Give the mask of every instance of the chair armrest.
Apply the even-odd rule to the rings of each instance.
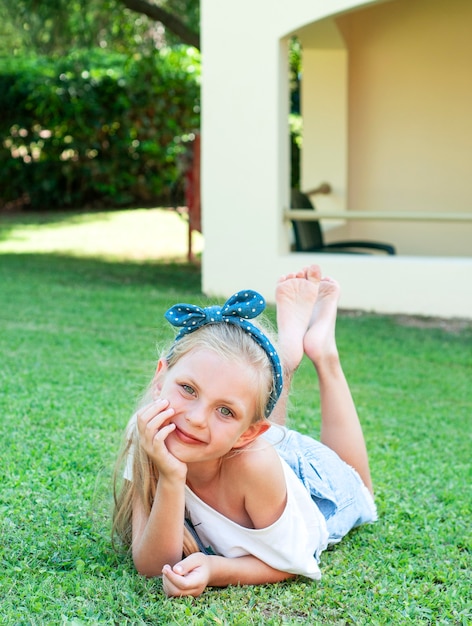
[[[369,250],[375,250],[382,251],[390,255],[396,255],[395,247],[389,244],[375,242],[359,241],[354,241],[346,241],[336,242],[324,245],[325,248],[335,249],[338,248],[342,249],[351,248],[357,248]]]

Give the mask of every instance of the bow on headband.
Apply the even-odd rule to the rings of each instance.
[[[203,308],[190,304],[177,304],[166,311],[165,317],[172,325],[181,328],[175,339],[176,342],[183,336],[205,325],[219,323],[230,323],[238,326],[250,335],[265,351],[271,364],[273,372],[273,388],[265,412],[266,417],[269,416],[282,390],[283,381],[280,360],[275,348],[265,334],[248,320],[257,317],[265,308],[265,299],[258,293],[251,290],[238,292],[229,298],[223,306],[211,306]]]

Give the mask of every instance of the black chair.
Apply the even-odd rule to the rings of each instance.
[[[324,243],[323,234],[320,226],[319,221],[310,221],[292,220],[295,239],[295,251],[300,252],[341,253],[358,254],[369,254],[373,251],[377,251],[384,252],[390,255],[397,254],[393,245],[383,243],[367,241],[345,241],[330,243]],[[294,189],[291,192],[291,209],[302,209],[315,210],[315,209],[310,199],[306,194]]]

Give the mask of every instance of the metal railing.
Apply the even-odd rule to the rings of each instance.
[[[444,212],[408,211],[362,211],[356,210],[322,211],[316,210],[312,211],[305,208],[292,208],[284,210],[284,219],[288,220],[307,221],[316,221],[322,219],[363,220],[386,221],[409,221],[442,222],[472,222],[472,212]],[[327,195],[332,192],[332,188],[329,183],[323,182],[316,188],[303,192],[307,196],[319,194]]]
[[[455,212],[451,213],[445,212],[398,211],[324,211],[304,209],[284,209],[284,218],[288,220],[307,221],[316,221],[322,219],[362,220],[397,221],[414,221],[437,222],[472,222],[472,212]]]

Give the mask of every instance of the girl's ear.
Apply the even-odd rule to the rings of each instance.
[[[152,385],[153,391],[160,392],[163,384],[164,379],[164,375],[168,369],[168,364],[165,358],[161,358],[158,362],[155,373],[153,378]]]
[[[233,445],[233,449],[238,449],[243,447],[250,443],[269,429],[271,425],[269,421],[264,419],[252,424],[248,428],[239,438],[237,442]]]

